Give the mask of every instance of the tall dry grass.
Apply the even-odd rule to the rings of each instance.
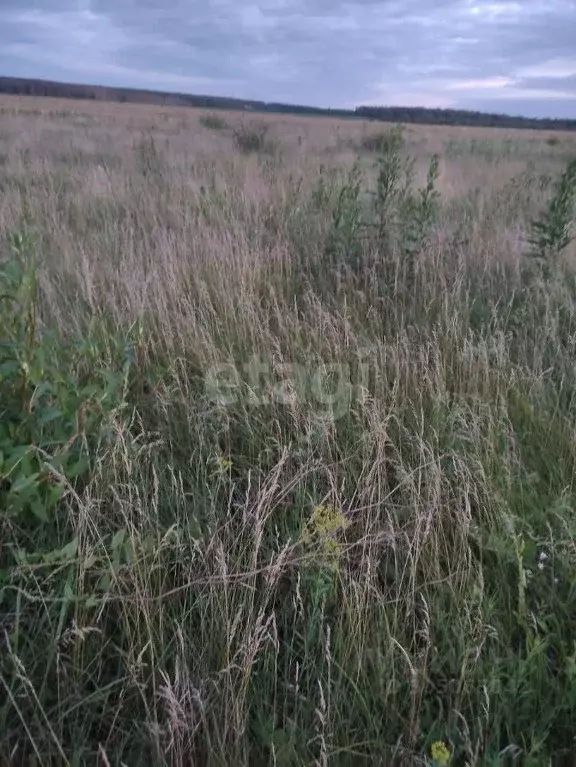
[[[409,128],[402,153],[415,156],[414,187],[423,185],[431,156],[440,153],[436,218],[411,250],[397,220],[378,208],[376,153],[364,148],[387,128],[358,122],[223,114],[219,125],[195,111],[5,99],[0,106],[0,226],[8,256],[11,237],[26,234],[12,258],[38,264],[38,330],[53,330],[59,339],[50,376],[72,376],[79,387],[121,376],[93,433],[71,424],[90,465],[79,481],[59,477],[66,492],[47,521],[29,517],[26,510],[2,520],[0,592],[1,659],[0,752],[6,762],[50,764],[431,764],[431,744],[444,740],[455,764],[555,764],[574,753],[575,660],[574,365],[575,302],[569,275],[574,252],[567,249],[556,279],[544,280],[529,270],[526,236],[576,145],[572,136],[482,130]],[[265,144],[250,152],[237,131],[258,132],[266,119]],[[61,348],[82,341],[82,352],[70,358]]]

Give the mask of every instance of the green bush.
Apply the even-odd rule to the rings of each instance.
[[[314,278],[317,290],[323,295],[332,291],[331,277],[342,272],[357,277],[366,276],[370,268],[365,257],[369,251],[378,252],[378,270],[383,273],[385,263],[398,253],[404,258],[403,265],[412,269],[413,258],[429,241],[430,234],[437,221],[440,208],[440,196],[436,188],[439,172],[439,155],[433,155],[429,164],[426,185],[419,190],[414,184],[414,159],[406,153],[402,127],[399,126],[379,136],[379,152],[375,164],[376,180],[375,189],[369,191],[366,177],[359,163],[355,164],[345,178],[330,177],[323,171],[312,193],[312,205],[331,215],[323,261],[316,264],[317,273]]]
[[[220,131],[228,129],[229,127],[228,123],[220,116],[215,114],[211,114],[207,115],[203,115],[200,119],[200,124],[207,129],[212,130]]]
[[[400,149],[404,148],[404,130],[402,126],[398,126],[394,129],[377,134],[364,135],[361,140],[361,146],[363,150],[371,152],[385,153],[391,149]]]
[[[442,203],[438,194],[439,159],[432,156],[423,186],[414,182],[414,163],[398,130],[389,132],[375,155],[349,169],[338,163],[311,175],[315,163],[282,168],[278,157],[229,154],[176,173],[158,157],[163,183],[147,183],[140,170],[154,167],[154,150],[144,145],[141,166],[123,165],[127,192],[110,201],[79,194],[87,174],[72,155],[65,185],[60,151],[38,172],[32,149],[13,184],[38,235],[24,227],[11,240],[0,284],[0,764],[96,764],[429,765],[563,764],[574,752],[575,691],[576,385],[576,291],[567,290],[568,269],[554,273],[533,290],[523,289],[520,234],[536,203],[552,191],[553,160],[486,188],[480,151],[469,192]],[[566,242],[568,185],[560,182],[538,233],[544,249]],[[247,194],[256,179],[267,196]],[[191,196],[189,173],[200,190]]]
[[[433,155],[429,164],[426,186],[414,193],[409,191],[402,210],[403,224],[402,238],[403,250],[407,253],[413,253],[422,248],[425,243],[429,233],[436,222],[440,205],[440,196],[436,188],[439,172],[439,155]]]
[[[12,240],[13,261],[4,264],[0,272],[0,505],[3,525],[9,524],[14,532],[21,524],[29,536],[34,526],[51,526],[54,531],[59,523],[59,504],[63,497],[89,476],[101,426],[107,417],[122,401],[130,364],[129,359],[116,371],[103,363],[104,353],[92,344],[85,342],[64,342],[57,334],[38,326],[38,291],[35,265],[22,265],[18,258],[27,240],[18,234]],[[38,545],[43,536],[36,535]]]
[[[532,222],[529,238],[530,254],[544,273],[548,273],[564,249],[570,244],[576,233],[576,158],[568,164],[554,188],[554,192],[546,210],[542,213],[540,217]]]
[[[134,145],[134,153],[138,169],[145,177],[150,178],[160,177],[164,166],[162,155],[152,134],[148,134],[141,137]]]
[[[263,123],[251,123],[247,125],[243,124],[233,130],[233,139],[237,148],[244,154],[261,153],[273,154],[275,150],[275,144],[268,136],[269,125]]]

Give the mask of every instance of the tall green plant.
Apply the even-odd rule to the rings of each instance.
[[[137,166],[142,175],[149,179],[159,178],[162,174],[164,164],[162,155],[152,134],[148,134],[141,137],[134,145],[134,153]]]
[[[200,124],[206,129],[218,131],[225,130],[229,128],[228,123],[220,115],[214,114],[209,114],[207,115],[203,115],[199,120]]]
[[[39,328],[37,278],[35,264],[22,264],[17,258],[25,245],[25,236],[17,235],[12,240],[13,260],[0,269],[0,506],[4,520],[17,519],[27,525],[35,518],[36,522],[47,523],[52,520],[58,503],[68,485],[86,473],[90,466],[90,437],[95,434],[104,414],[121,401],[129,364],[115,374],[105,369],[93,369],[92,350],[84,344],[65,345],[56,334]]]
[[[403,156],[404,143],[403,132],[400,125],[391,130],[387,137],[382,137],[380,145],[380,151],[376,164],[377,174],[376,189],[373,195],[373,205],[375,221],[379,242],[388,242],[397,222],[399,208],[413,182],[413,172],[414,162],[412,158]]]
[[[362,235],[364,224],[361,200],[362,175],[359,167],[356,163],[351,170],[345,183],[341,186],[336,203],[332,213],[332,224],[328,239],[327,252],[332,258],[345,262],[353,267],[359,260]]]
[[[530,234],[528,240],[530,247],[529,254],[536,262],[544,274],[549,274],[562,252],[576,236],[576,158],[569,164],[555,185],[553,195],[546,210],[537,219],[532,222]]]
[[[413,253],[421,248],[425,243],[431,228],[436,221],[440,202],[440,195],[436,188],[439,172],[439,156],[435,154],[430,161],[427,176],[426,186],[418,190],[416,194],[408,194],[402,213],[402,249],[408,253]]]
[[[268,135],[269,129],[269,125],[265,123],[254,123],[242,124],[235,128],[232,135],[236,148],[243,154],[259,153],[270,154],[274,154],[276,148],[276,144]]]
[[[434,154],[429,163],[426,186],[418,190],[414,190],[414,171],[415,159],[405,153],[403,135],[401,128],[395,128],[381,144],[381,151],[376,164],[377,172],[376,190],[373,194],[373,217],[380,246],[386,250],[393,249],[407,255],[412,255],[424,245],[430,230],[436,220],[439,207],[440,197],[436,187],[439,174],[439,156]]]

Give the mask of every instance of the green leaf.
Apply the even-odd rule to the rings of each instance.
[[[18,375],[20,368],[20,364],[16,361],[7,361],[0,364],[0,378],[10,378]]]
[[[97,587],[100,591],[106,592],[110,591],[111,585],[111,578],[109,573],[104,573],[98,582]]]
[[[128,539],[124,541],[124,552],[125,560],[127,564],[132,564],[134,557],[134,548],[132,540]]]
[[[27,552],[23,549],[16,549],[13,553],[17,564],[22,566],[28,564],[28,557]]]
[[[117,551],[122,548],[126,537],[126,531],[123,527],[122,529],[118,530],[113,537],[111,542],[111,546],[114,551]]]
[[[83,456],[76,462],[66,469],[66,475],[68,479],[73,479],[85,473],[89,469],[90,465],[89,460],[87,456]]]
[[[53,385],[51,381],[43,381],[37,385],[34,391],[34,395],[33,399],[38,400],[42,397],[47,394],[53,394],[54,390]]]
[[[52,508],[56,505],[61,498],[64,492],[64,488],[60,483],[55,485],[51,485],[48,490],[47,497],[47,505]]]
[[[96,564],[98,560],[97,556],[93,553],[92,553],[85,557],[83,564],[84,568],[88,570],[92,568]]]
[[[77,556],[78,550],[78,540],[79,539],[75,538],[61,549],[60,553],[63,558],[68,560],[73,559]]]
[[[66,451],[62,452],[50,457],[49,464],[52,467],[56,469],[62,468],[70,458],[70,454]],[[58,446],[62,443],[56,443]]]
[[[57,408],[53,407],[43,408],[38,417],[38,423],[44,425],[63,417],[62,411]]]
[[[75,598],[75,594],[70,581],[67,581],[64,587],[64,598],[69,600],[73,600]]]
[[[30,450],[30,445],[19,445],[12,448],[6,456],[5,460],[10,469],[14,468],[14,466],[28,454]]]
[[[49,523],[49,518],[47,509],[44,503],[39,499],[34,499],[30,504],[31,511],[39,520],[45,523]]]
[[[28,489],[38,484],[37,480],[39,476],[39,473],[34,473],[27,476],[19,476],[12,484],[10,490],[10,494],[21,494]]]

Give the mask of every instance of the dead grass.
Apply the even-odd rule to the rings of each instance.
[[[430,764],[430,746],[436,739],[448,743],[455,764],[551,764],[574,750],[574,538],[576,534],[573,342],[576,308],[569,282],[527,283],[526,233],[550,197],[550,183],[576,145],[570,133],[551,146],[546,133],[410,126],[404,151],[415,156],[416,185],[424,182],[430,156],[440,153],[440,205],[435,223],[414,253],[387,232],[353,228],[354,216],[377,215],[375,154],[361,150],[363,136],[385,130],[383,125],[325,119],[222,114],[229,130],[202,126],[203,111],[132,105],[1,98],[0,117],[0,234],[29,234],[27,257],[39,264],[39,325],[87,345],[73,373],[80,384],[116,369],[118,356],[131,360],[121,395],[96,435],[86,435],[90,475],[66,494],[58,515],[46,526],[23,517],[4,523],[0,551],[0,622],[5,626],[0,678],[7,695],[0,706],[1,758],[23,762],[36,752],[38,763],[187,764]],[[254,120],[267,122],[273,152],[241,154],[234,147],[233,130]],[[516,148],[488,162],[481,141]],[[363,174],[358,199],[349,197],[355,161]],[[71,558],[50,557],[75,540]],[[446,155],[456,141],[462,156]]]

